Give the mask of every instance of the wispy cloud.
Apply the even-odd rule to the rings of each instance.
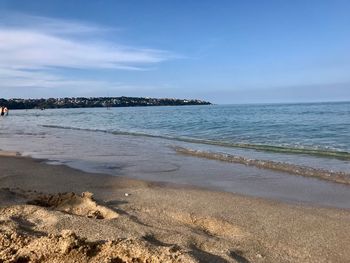
[[[38,17],[24,16],[15,23],[6,21],[0,20],[0,52],[1,58],[0,67],[23,68],[35,68],[54,67],[77,68],[101,68],[124,69],[136,69],[146,65],[157,63],[170,59],[173,55],[168,52],[154,49],[128,47],[101,39],[96,39],[96,34],[108,29],[98,26],[69,21]],[[27,17],[27,23],[24,22]]]
[[[29,30],[13,29],[0,29],[0,52],[1,56],[0,67],[6,66],[13,68],[27,68],[31,69],[49,67],[82,68],[134,69],[144,65],[162,62],[168,58],[166,52],[147,49],[140,49],[124,47],[117,47],[111,44],[110,45],[98,43],[89,43],[85,41],[72,40],[65,38]]]
[[[0,87],[52,87],[82,83],[87,84],[87,80],[70,79],[61,74],[55,73],[55,69],[59,69],[132,70],[145,70],[161,62],[174,58],[172,53],[161,50],[127,46],[116,43],[108,39],[109,32],[115,33],[113,29],[96,25],[74,21],[16,14],[4,16],[0,19]]]
[[[112,28],[104,26],[101,26],[91,23],[65,19],[65,20],[54,18],[38,16],[29,15],[21,13],[0,13],[0,25],[9,28],[17,28],[33,30],[44,32],[51,34],[70,35],[81,35],[91,33],[97,33],[99,34],[109,32],[113,32],[120,31],[120,28]]]

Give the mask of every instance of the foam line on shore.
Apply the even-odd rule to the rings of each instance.
[[[177,153],[187,155],[203,158],[221,161],[241,164],[249,166],[253,166],[258,168],[267,169],[283,172],[289,173],[290,174],[308,177],[312,177],[334,182],[343,184],[350,185],[350,174],[342,172],[336,171],[332,171],[324,169],[320,169],[288,163],[265,160],[250,159],[245,157],[227,154],[210,152],[190,149],[181,147],[173,147]]]
[[[74,130],[80,130],[84,131],[108,133],[116,135],[139,136],[154,138],[159,138],[163,139],[183,142],[217,146],[223,147],[232,148],[248,149],[257,151],[290,154],[307,155],[320,157],[331,158],[341,160],[350,160],[350,152],[346,151],[327,149],[308,148],[302,147],[285,146],[273,145],[255,144],[245,143],[234,143],[223,141],[208,140],[204,139],[183,137],[179,137],[164,135],[160,135],[150,134],[139,132],[116,131],[112,131],[97,129],[89,129],[85,128],[71,127],[55,125],[41,125],[47,128],[52,128]]]

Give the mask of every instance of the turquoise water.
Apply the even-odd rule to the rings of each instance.
[[[65,164],[79,169],[148,180],[192,185],[292,202],[304,202],[350,208],[348,185],[336,184],[307,177],[290,175],[297,169],[299,176],[303,172],[333,176],[334,172],[340,172],[349,177],[350,173],[350,103],[322,103],[316,104],[248,105],[225,105],[166,107],[102,108],[35,110],[14,110],[6,117],[0,118],[0,149],[21,151],[24,155],[48,159],[53,164]],[[208,153],[214,157],[219,156],[221,160],[245,160],[240,163],[221,162],[183,155],[175,151],[175,147]],[[268,168],[277,162],[283,168],[283,172]]]
[[[54,128],[77,130],[87,130],[93,132],[104,132],[116,135],[126,135],[165,138],[171,141],[191,143],[190,148],[220,152],[258,159],[271,159],[286,162],[291,162],[303,165],[309,165],[331,170],[350,171],[349,165],[350,157],[350,102],[337,103],[283,104],[237,105],[190,106],[174,107],[155,107],[75,109],[12,111],[7,124],[2,130],[11,134],[43,134],[46,130]],[[310,159],[306,157],[322,157],[326,160]]]
[[[179,107],[148,107],[100,109],[73,109],[34,111],[17,111],[10,114],[19,122],[28,122],[49,127],[54,127],[84,129],[104,131],[117,134],[122,133],[140,135],[164,137],[184,141],[253,149],[276,152],[311,154],[350,160],[350,103],[321,103],[317,104],[247,105],[201,106]]]

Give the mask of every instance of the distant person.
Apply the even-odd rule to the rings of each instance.
[[[4,116],[5,113],[4,108],[2,105],[1,110],[1,116]]]
[[[6,117],[9,113],[9,111],[7,107],[4,107],[4,114]]]

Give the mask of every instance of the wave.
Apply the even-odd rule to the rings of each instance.
[[[350,160],[350,152],[344,151],[333,150],[325,149],[307,148],[303,147],[295,147],[281,146],[260,144],[238,143],[234,143],[222,141],[218,141],[201,139],[196,138],[180,137],[160,135],[151,134],[139,132],[115,131],[110,131],[98,129],[92,129],[73,127],[54,125],[42,125],[42,127],[63,129],[87,131],[108,133],[116,135],[145,136],[143,137],[159,138],[184,142],[202,144],[209,145],[232,148],[236,148],[249,149],[259,151],[277,153],[308,155],[345,160]]]
[[[241,164],[249,166],[253,166],[258,168],[267,169],[283,172],[289,173],[294,175],[298,175],[308,177],[313,177],[321,179],[338,183],[346,184],[350,185],[350,173],[341,172],[309,167],[287,163],[280,162],[267,160],[263,160],[251,159],[240,156],[218,153],[196,150],[180,147],[173,147],[177,153],[203,158]]]

